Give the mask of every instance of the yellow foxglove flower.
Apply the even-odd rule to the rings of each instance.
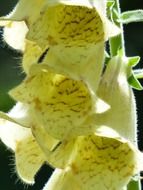
[[[38,54],[42,51],[43,56],[43,60],[38,62],[42,62],[52,68],[59,73],[67,75],[77,80],[82,80],[86,82],[91,90],[95,93],[99,82],[102,70],[104,57],[104,42],[110,37],[118,34],[119,32],[118,28],[113,25],[106,17],[106,0],[99,0],[95,1],[85,0],[81,1],[69,0],[58,0],[50,1],[39,0],[35,2],[34,0],[30,0],[28,4],[27,4],[26,0],[20,0],[11,14],[1,19],[8,20],[13,20],[13,22],[18,21],[25,22],[28,27],[28,31],[25,32],[25,37],[41,48]],[[27,70],[27,65],[31,65],[31,62],[27,63],[28,59],[24,59],[30,54],[28,52],[23,60],[23,66],[26,72]],[[13,48],[15,44],[11,44],[11,40],[6,40]],[[31,56],[35,59],[35,54],[31,54]],[[11,34],[9,29],[9,39]],[[25,51],[31,51],[31,48]],[[38,47],[35,48],[38,50]]]
[[[121,142],[113,138],[109,138],[101,137],[95,135],[87,136],[86,137],[82,136],[78,137],[73,148],[73,151],[69,160],[68,161],[68,166],[62,170],[56,169],[51,178],[43,190],[65,190],[63,189],[70,190],[74,189],[81,190],[98,190],[99,188],[102,190],[110,189],[123,190],[127,185],[131,179],[133,175],[135,175],[138,171],[138,166],[137,162],[138,162],[137,152],[133,149],[131,147],[127,142]]]
[[[46,146],[42,142],[42,133],[38,135],[38,129],[35,133],[40,145],[46,154],[48,160],[53,166],[62,169],[56,169],[48,183],[45,185],[44,190],[52,190],[56,189],[61,190],[65,189],[70,190],[74,189],[81,190],[93,190],[100,189],[104,190],[108,189],[125,190],[127,185],[134,175],[138,174],[139,171],[142,170],[142,162],[143,156],[136,147],[136,126],[135,103],[132,90],[127,81],[128,73],[128,69],[127,60],[117,56],[112,59],[108,64],[99,86],[98,95],[108,102],[112,108],[104,113],[96,115],[94,124],[97,125],[94,135],[81,136],[69,141],[63,141],[51,152],[53,153],[46,152]],[[68,157],[62,156],[71,153]]]
[[[11,121],[0,119],[0,138],[5,145],[12,150],[15,154],[15,166],[16,166],[15,170],[16,170],[18,175],[24,182],[32,184],[34,183],[34,177],[37,172],[46,160],[45,156],[44,155],[36,141],[33,136],[30,128],[25,128]],[[26,122],[27,123],[32,121],[29,121],[28,115],[25,116],[25,107],[24,105],[23,107],[21,103],[18,103],[9,113],[9,117],[15,117],[15,120],[17,120],[21,123],[24,118]]]
[[[112,107],[108,111],[101,114],[96,115],[94,119],[95,119],[97,125],[110,127],[115,130],[123,137],[135,144],[137,143],[137,136],[136,138],[137,130],[136,105],[134,96],[133,91],[127,80],[130,69],[130,66],[128,66],[128,60],[125,56],[124,58],[117,56],[111,59],[108,64],[104,74],[101,80],[97,93],[100,98]]]
[[[15,113],[6,115],[0,115],[5,119],[21,124],[23,126],[31,127],[32,132],[35,138],[32,142],[36,140],[44,154],[48,163],[54,167],[61,169],[56,169],[49,182],[45,185],[44,190],[61,190],[65,189],[70,190],[74,188],[78,190],[95,190],[100,188],[103,190],[109,189],[124,190],[131,179],[136,174],[142,169],[141,164],[142,154],[137,150],[135,141],[136,139],[136,128],[135,103],[132,91],[127,82],[128,67],[126,60],[116,56],[109,62],[101,80],[98,91],[97,90],[98,95],[108,102],[111,108],[104,113],[97,113],[91,109],[92,107],[90,94],[84,83],[72,80],[62,75],[51,73],[53,72],[45,70],[39,65],[33,65],[26,80],[18,87],[9,93],[17,100],[23,102],[19,106],[24,109],[26,106],[26,111],[22,114],[17,119]],[[62,105],[58,106],[58,103],[65,102],[69,105],[71,105],[70,100],[75,103],[80,102],[78,97],[84,97],[84,100],[78,108],[78,104],[74,105],[78,111],[77,114],[81,113],[80,119],[79,121],[73,113],[69,116],[73,119],[72,123],[76,120],[77,124],[73,125],[67,120],[62,120],[62,114],[70,113],[70,106],[68,106],[62,109]],[[82,125],[87,127],[84,133],[77,133],[76,128],[79,123],[85,119],[86,115],[88,116],[86,122]],[[56,113],[54,116],[53,124],[49,131],[48,127],[49,125],[47,122],[52,119],[52,114]],[[8,143],[4,140],[7,133],[3,133],[2,127],[0,136],[3,142],[6,144]],[[30,139],[27,139],[23,142],[19,143],[19,147],[24,147],[23,143],[28,143],[32,137],[30,135]],[[49,100],[51,101],[49,107],[43,108],[42,106]],[[85,108],[90,107],[84,115],[82,112],[85,103]],[[8,123],[7,126],[2,125],[9,130],[11,124]],[[28,128],[21,128],[26,131],[31,129]],[[17,128],[16,135],[20,129],[21,131],[20,125],[18,130]],[[38,170],[34,168],[34,174]],[[89,128],[92,133],[88,134]],[[76,86],[77,91],[73,91]],[[70,95],[68,99],[66,94]],[[26,117],[26,112],[28,113],[27,119]],[[46,115],[52,113],[49,117]],[[83,96],[77,93],[82,93]],[[65,122],[67,125],[63,126]],[[70,129],[68,132],[68,125]],[[37,144],[31,146],[38,146]],[[26,121],[24,123],[24,117]]]
[[[101,75],[104,57],[104,45],[106,40],[110,37],[116,35],[119,31],[106,17],[106,0],[77,0],[30,0],[28,4],[26,0],[20,0],[11,14],[1,19],[1,25],[5,25],[4,34],[4,38],[11,47],[22,50],[24,54],[22,65],[27,74],[26,79],[17,87],[9,93],[18,103],[8,114],[0,113],[1,120],[0,121],[0,138],[5,144],[15,152],[16,164],[16,169],[20,177],[27,183],[34,183],[34,176],[44,162],[46,161],[56,169],[48,183],[45,185],[44,190],[99,190],[97,189],[125,190],[132,177],[142,170],[141,163],[142,155],[136,147],[136,108],[133,93],[127,81],[128,73],[128,67],[126,59],[116,56],[110,60],[102,77]],[[110,109],[103,108],[98,103],[98,99],[93,103],[91,95],[96,95],[96,91],[98,96],[110,106]],[[13,36],[20,32],[15,42]]]
[[[69,78],[63,75],[57,74],[54,73],[45,69],[40,65],[33,65],[28,76],[26,78],[19,86],[10,91],[10,95],[17,101],[21,102],[29,107],[31,113],[38,125],[43,126],[50,135],[59,140],[68,138],[82,134],[85,134],[89,132],[94,131],[89,127],[85,126],[84,123],[86,120],[92,113],[95,108],[92,104],[91,96],[89,91],[84,83],[80,81],[76,81]]]

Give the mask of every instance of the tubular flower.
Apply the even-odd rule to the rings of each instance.
[[[25,71],[28,72],[29,65],[35,62],[44,63],[58,73],[67,75],[73,79],[79,80],[83,80],[94,93],[95,93],[98,86],[103,66],[104,54],[104,44],[107,39],[119,33],[119,29],[108,20],[106,16],[106,0],[100,0],[92,1],[86,0],[82,1],[68,0],[37,0],[39,1],[30,0],[28,4],[26,0],[20,0],[11,14],[3,18],[4,21],[1,21],[1,25],[6,25],[4,34],[4,38],[8,44],[15,48],[15,46],[11,37],[11,30],[19,31],[21,27],[25,27],[21,35],[24,36],[26,40],[22,40],[20,44],[26,52],[23,59],[23,66]],[[29,53],[33,58],[27,60],[27,55],[29,58]],[[15,26],[15,25],[19,25],[19,29],[15,30]],[[35,48],[37,53],[32,54],[35,50]],[[22,25],[24,21],[25,26]]]
[[[34,184],[34,177],[37,172],[46,160],[45,156],[41,150],[39,146],[33,136],[30,128],[25,128],[13,122],[15,121],[10,121],[2,119],[0,121],[0,137],[3,143],[15,153],[15,164],[16,168],[15,169],[19,177],[26,183]],[[23,123],[23,119],[28,123],[30,122],[28,117],[26,117],[25,112],[26,110],[24,105],[23,107],[21,103],[18,103],[9,113],[9,117],[16,117],[15,120],[16,120]]]
[[[34,66],[32,66],[28,76],[22,84],[9,93],[18,101],[23,102],[17,104],[23,111],[19,117],[15,116],[15,111],[12,111],[8,114],[1,113],[2,121],[0,135],[3,142],[10,147],[6,141],[6,134],[3,129],[10,130],[14,125],[19,124],[16,134],[20,134],[18,130],[30,131],[31,126],[30,138],[34,138],[31,142],[36,144],[31,146],[37,146],[41,147],[39,155],[44,154],[44,157],[38,166],[42,165],[44,158],[52,167],[57,168],[44,188],[44,190],[70,190],[74,189],[81,190],[95,190],[100,188],[103,190],[109,189],[114,190],[125,190],[127,185],[134,175],[136,175],[142,168],[141,163],[142,155],[136,147],[136,131],[135,102],[132,90],[128,84],[127,80],[129,69],[126,59],[116,56],[110,60],[101,79],[97,93],[100,97],[110,105],[110,109],[104,112],[95,111],[104,108],[92,109],[90,96],[88,89],[84,83],[70,79],[62,75],[55,74],[42,68],[38,64],[38,69]],[[80,91],[84,96],[84,100],[79,107],[76,101],[81,96]],[[28,138],[24,139],[23,136],[26,134],[22,133],[21,143],[18,143],[23,150],[22,144],[28,141]],[[70,98],[75,107],[74,110],[79,110],[76,112],[71,112]],[[15,142],[17,142],[17,135],[14,134]],[[67,119],[67,112],[69,116],[72,120]],[[51,120],[53,120],[50,129],[49,128]],[[30,128],[23,128],[20,126],[28,127]],[[78,89],[75,92],[75,87]],[[69,95],[68,101],[67,94]]]
[[[137,166],[137,162],[136,151],[126,142],[121,142],[113,138],[100,137],[95,135],[89,136],[83,136],[77,137],[73,151],[69,160],[68,161],[68,166],[63,169],[56,169],[51,178],[43,190],[56,190],[54,189],[62,190],[66,190],[64,189],[70,190],[74,189],[81,190],[98,190],[99,188],[103,190],[110,189],[123,190],[127,185],[133,175],[135,175],[138,170]]]
[[[48,133],[52,135],[54,138],[59,139],[69,138],[69,136],[73,136],[78,135],[81,133],[87,132],[87,127],[81,127],[91,113],[93,112],[93,108],[90,94],[85,84],[80,81],[76,81],[62,75],[56,74],[49,71],[45,70],[39,65],[33,65],[29,74],[23,82],[19,86],[14,89],[10,91],[10,95],[16,100],[28,105],[30,108],[30,110],[35,118],[34,120],[40,125],[44,126]]]
[[[34,126],[33,133],[44,152],[49,163],[56,168],[60,168],[61,169],[56,169],[48,183],[45,185],[44,190],[54,190],[55,188],[59,190],[68,189],[95,190],[100,188],[103,190],[110,189],[123,190],[127,188],[127,185],[134,175],[138,173],[142,168],[142,163],[143,156],[136,147],[136,109],[135,102],[132,90],[128,83],[127,79],[129,70],[127,59],[116,56],[109,62],[101,80],[98,91],[98,95],[108,102],[112,108],[104,113],[99,114],[95,113],[87,125],[94,126],[95,132],[91,135],[79,136],[69,141],[68,140],[58,143],[52,152],[47,151],[47,147],[46,143],[42,143],[43,136],[45,136],[44,128],[39,130]],[[72,180],[72,184],[68,182]]]

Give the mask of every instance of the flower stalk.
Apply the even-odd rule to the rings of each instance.
[[[121,22],[120,24],[117,20],[119,19],[119,16],[121,13],[119,0],[115,0],[115,5],[114,3],[113,9],[111,15],[113,22],[119,27],[121,32],[120,33],[119,35],[114,37],[109,40],[110,46],[110,53],[112,57],[117,55],[118,51],[121,50],[122,50],[122,55],[125,56],[125,48],[124,39],[123,26]]]

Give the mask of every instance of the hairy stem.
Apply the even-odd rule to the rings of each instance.
[[[143,77],[143,69],[135,69],[137,70],[133,70],[136,78],[138,79],[142,79]]]
[[[116,55],[117,55],[118,51],[121,50],[122,50],[122,54],[125,55],[125,50],[124,39],[123,26],[122,24],[117,22],[118,19],[121,12],[120,9],[120,5],[119,0],[115,0],[115,2],[112,14],[112,18],[115,24],[120,28],[121,32],[119,35],[112,38],[111,38],[109,42],[110,46],[110,53],[112,57]]]

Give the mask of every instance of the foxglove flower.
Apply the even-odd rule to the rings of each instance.
[[[32,141],[38,143],[40,150],[44,155],[47,162],[56,169],[48,183],[45,185],[44,190],[52,190],[56,189],[61,190],[65,189],[70,190],[74,188],[80,190],[95,190],[100,188],[104,190],[108,189],[125,190],[129,182],[142,168],[142,153],[137,149],[136,140],[136,108],[132,90],[128,83],[127,79],[130,69],[128,65],[127,59],[116,56],[109,62],[100,82],[97,94],[100,97],[110,105],[110,109],[104,112],[99,112],[99,110],[104,108],[97,108],[98,112],[93,111],[88,116],[88,112],[86,113],[88,119],[83,123],[87,128],[83,130],[83,134],[76,132],[76,127],[72,126],[71,127],[69,122],[67,128],[60,124],[66,111],[73,117],[68,108],[62,109],[62,104],[58,109],[58,114],[54,116],[56,120],[59,115],[61,119],[53,122],[53,129],[48,130],[48,123],[51,117],[46,116],[50,109],[53,115],[54,114],[52,106],[58,106],[57,98],[66,98],[60,100],[65,101],[67,98],[64,93],[68,89],[66,83],[75,82],[75,85],[71,85],[71,89],[79,85],[81,92],[88,93],[88,89],[84,88],[87,87],[79,81],[74,81],[70,79],[63,80],[64,76],[51,73],[50,72],[47,80],[41,72],[45,72],[48,76],[47,70],[35,69],[35,65],[29,73],[35,74],[32,78],[27,78],[20,86],[10,92],[13,97],[23,103],[18,103],[24,111],[22,115],[16,118],[15,114],[2,115],[4,119],[8,118],[7,125],[2,124],[0,136],[3,142],[7,144],[5,140],[7,132],[4,134],[3,129],[11,130],[9,121],[28,128],[23,128],[19,126],[19,130],[23,129],[23,130],[27,131],[31,129],[33,136],[29,137],[35,139]],[[50,100],[51,94],[57,92],[63,92],[62,96],[56,95],[50,107],[42,108],[46,100]],[[82,113],[83,108],[80,106],[80,112],[75,113],[77,114]],[[21,141],[20,145],[28,141],[25,139]],[[52,86],[49,89],[45,88],[47,84]],[[77,96],[71,100],[76,103]],[[32,82],[32,84],[29,89],[27,86]],[[67,130],[69,125],[71,133]],[[45,115],[40,115],[38,110]],[[52,80],[51,84],[46,81]],[[90,103],[90,98],[86,101]],[[40,89],[39,91],[33,90],[35,89]],[[37,81],[36,77],[40,76]],[[64,81],[63,85],[60,81]],[[90,97],[90,93],[86,96]],[[35,99],[36,95],[39,99]],[[31,81],[36,81],[35,84]],[[43,121],[46,117],[47,118],[43,123]],[[55,130],[59,131],[57,134]],[[54,86],[53,84],[59,84]],[[39,85],[44,84],[44,86]]]
[[[127,59],[116,56],[108,64],[99,86],[98,95],[108,102],[112,108],[104,113],[95,115],[93,124],[96,126],[95,133],[91,135],[79,136],[71,141],[64,141],[49,155],[46,151],[46,146],[41,141],[43,136],[35,130],[35,134],[39,143],[46,154],[48,159],[51,164],[60,169],[56,169],[48,183],[45,185],[44,190],[52,190],[56,189],[61,190],[66,189],[70,190],[74,189],[83,190],[95,190],[99,188],[103,190],[110,189],[123,190],[127,189],[127,185],[132,178],[142,170],[142,162],[143,156],[137,148],[136,125],[136,109],[134,97],[132,90],[128,83],[127,78],[129,74],[130,70]],[[66,153],[67,153],[71,156],[65,157]]]
[[[45,156],[41,150],[39,146],[33,136],[30,128],[25,128],[21,126],[14,122],[15,121],[29,124],[30,120],[27,116],[27,109],[20,103],[18,103],[9,113],[9,117],[13,117],[14,119],[10,121],[3,119],[0,120],[0,137],[2,141],[10,150],[14,152],[15,156],[15,170],[22,181],[26,183],[33,184],[34,182],[34,177],[37,172],[46,160]]]
[[[26,78],[21,84],[10,91],[9,93],[16,101],[21,102],[26,105],[29,109],[31,114],[32,114],[31,119],[37,123],[36,125],[43,126],[47,131],[50,135],[59,140],[63,139],[68,138],[82,134],[86,134],[93,131],[89,126],[89,128],[84,124],[88,118],[93,112],[95,108],[92,104],[91,96],[89,91],[84,83],[80,81],[76,81],[69,78],[63,75],[57,74],[50,71],[45,70],[39,65],[33,65],[30,70],[29,74]]]
[[[20,36],[25,36],[26,41],[22,39],[17,48],[15,49],[22,47],[26,52],[23,59],[23,66],[25,71],[28,72],[29,65],[35,62],[46,64],[51,68],[58,73],[67,75],[73,79],[79,80],[83,80],[88,86],[93,93],[91,94],[95,95],[99,82],[103,66],[105,41],[109,38],[119,33],[119,29],[108,20],[106,16],[106,0],[89,1],[89,0],[78,1],[72,0],[48,0],[38,1],[30,0],[28,4],[26,0],[20,0],[11,14],[3,18],[1,25],[7,24],[6,20],[10,20],[5,28],[4,37],[8,44],[15,48],[13,37],[14,33],[11,36],[11,29],[13,33],[15,27],[17,27],[15,34],[20,30],[22,32]]]
[[[28,4],[26,0],[20,0],[10,15],[1,18],[1,25],[5,26],[4,31],[4,39],[13,48],[22,50],[24,54],[22,63],[26,76],[25,80],[15,88],[10,91],[10,96],[18,102],[15,107],[7,114],[0,112],[0,139],[15,152],[16,169],[22,180],[28,183],[34,183],[34,176],[44,162],[49,163],[55,170],[48,183],[45,185],[44,190],[94,190],[99,189],[104,190],[108,189],[115,190],[126,190],[128,182],[142,169],[142,153],[137,149],[136,124],[136,107],[133,92],[127,81],[130,70],[127,58],[119,56],[113,57],[106,66],[104,73],[103,71],[104,51],[105,42],[108,38],[118,34],[119,30],[106,18],[106,0],[98,0],[94,1],[90,0],[37,0],[39,1],[30,0]],[[15,41],[13,36],[20,34]],[[96,98],[92,101],[93,94]]]

